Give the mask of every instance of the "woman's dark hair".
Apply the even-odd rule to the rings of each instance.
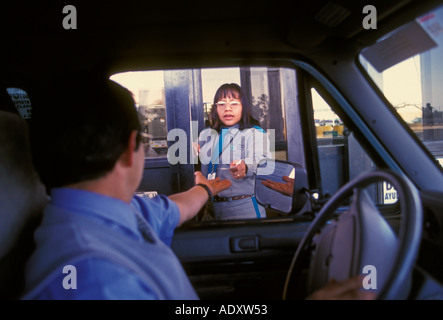
[[[251,108],[248,100],[246,95],[242,89],[238,84],[232,83],[226,83],[219,87],[215,94],[210,116],[211,116],[211,128],[219,132],[223,124],[218,116],[216,103],[222,99],[227,98],[231,98],[240,99],[242,106],[242,114],[241,119],[238,124],[239,124],[239,129],[241,130],[255,126],[259,126],[259,122],[252,116],[251,112]]]
[[[48,190],[54,187],[59,187],[83,181],[96,179],[105,175],[112,170],[116,162],[127,147],[130,135],[134,131],[140,132],[140,123],[132,94],[126,89],[109,79],[93,80],[84,76],[80,79],[72,78],[62,83],[58,83],[38,96],[37,102],[33,109],[33,117],[31,125],[31,143],[35,167]],[[140,133],[137,138],[137,148],[140,141]]]

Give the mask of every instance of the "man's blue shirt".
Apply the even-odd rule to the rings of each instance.
[[[177,205],[165,196],[160,195],[152,199],[135,196],[130,205],[118,199],[87,191],[67,188],[61,188],[52,190],[52,198],[45,210],[43,221],[35,234],[37,248],[27,265],[26,286],[28,290],[25,299],[198,299],[179,261],[169,247],[175,228],[178,224],[180,214]],[[141,215],[146,223],[146,227],[150,236],[147,241],[139,230],[136,215]],[[74,266],[75,274],[64,269],[67,266]]]

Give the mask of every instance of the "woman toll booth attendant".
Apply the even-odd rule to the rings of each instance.
[[[258,125],[258,121],[252,117],[249,104],[243,91],[238,84],[222,84],[215,94],[214,101],[211,111],[211,126],[203,130],[199,137],[199,155],[201,163],[201,172],[209,179],[214,179],[218,177],[231,180],[232,186],[212,198],[215,219],[225,220],[230,219],[261,218],[266,217],[265,208],[257,203],[254,195],[255,187],[255,174],[258,162],[265,158],[271,158],[270,143],[267,133]]]

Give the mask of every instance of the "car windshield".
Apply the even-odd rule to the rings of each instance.
[[[443,5],[434,10],[418,17],[382,38],[371,46],[364,49],[359,56],[361,64],[394,108],[411,130],[422,142],[439,163],[443,167]]]

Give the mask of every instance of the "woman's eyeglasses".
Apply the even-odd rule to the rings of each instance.
[[[216,103],[217,108],[221,110],[225,110],[228,105],[230,105],[231,109],[236,109],[240,107],[241,105],[241,103],[237,101],[233,101],[228,103],[223,101],[221,101]]]

